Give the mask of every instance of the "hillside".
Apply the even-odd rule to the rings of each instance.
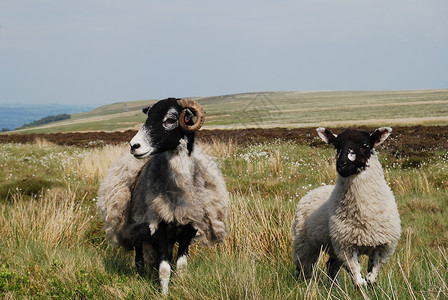
[[[261,127],[307,127],[335,125],[339,126],[384,124],[391,125],[414,125],[418,124],[433,125],[448,125],[448,89],[436,90],[390,91],[295,91],[248,93],[209,97],[194,98],[204,107],[207,116],[205,129],[231,129]],[[15,131],[15,133],[41,133],[83,131],[121,131],[139,128],[146,118],[141,112],[142,108],[155,102],[155,100],[124,102],[102,106],[86,113],[73,114],[71,120],[63,121],[25,130]]]

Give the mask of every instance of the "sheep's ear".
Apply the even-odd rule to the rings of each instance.
[[[195,115],[194,114],[189,108],[187,108],[183,110],[185,111],[185,117],[184,115],[185,121],[184,119],[185,123],[185,124],[190,125],[194,125],[194,123],[193,119]]]
[[[388,127],[382,127],[377,129],[370,135],[371,147],[375,147],[381,144],[388,138],[392,131],[392,128]]]
[[[142,111],[143,113],[147,115],[148,111],[150,110],[151,106],[149,106],[142,109]]]
[[[336,138],[336,136],[327,129],[325,128],[319,127],[321,128],[317,128],[316,130],[319,136],[322,140],[328,144],[330,144],[334,145]]]

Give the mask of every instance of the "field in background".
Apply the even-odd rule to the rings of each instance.
[[[384,166],[386,177],[396,196],[402,220],[403,233],[395,255],[381,272],[378,285],[370,289],[355,290],[344,270],[341,287],[332,286],[325,277],[323,256],[312,280],[308,282],[297,280],[291,256],[291,227],[295,208],[300,197],[312,189],[325,184],[333,184],[335,178],[333,149],[314,139],[315,133],[301,141],[280,139],[265,141],[252,139],[242,144],[245,138],[202,139],[203,148],[217,159],[224,174],[231,197],[229,221],[229,235],[225,244],[208,248],[198,245],[192,246],[188,272],[184,278],[172,277],[169,299],[412,299],[448,299],[448,293],[448,155],[443,141],[431,146],[419,137],[394,130],[393,135],[380,150],[380,159]],[[148,275],[140,276],[134,270],[132,254],[109,246],[102,230],[102,222],[95,208],[98,186],[113,158],[126,148],[123,144],[90,148],[55,145],[42,137],[31,144],[0,144],[0,224],[0,298],[115,299],[148,299],[161,298],[156,272],[148,270]]]
[[[204,129],[233,129],[257,127],[292,127],[337,126],[368,125],[383,123],[391,125],[448,125],[448,89],[443,90],[385,91],[353,92],[319,91],[299,92],[265,92],[194,98],[205,108],[207,120]],[[68,121],[58,122],[35,128],[12,133],[39,133],[83,131],[122,131],[130,129],[138,129],[144,121],[146,117],[140,112],[143,107],[153,104],[154,100],[115,103],[98,108],[90,112],[72,115],[72,119]]]

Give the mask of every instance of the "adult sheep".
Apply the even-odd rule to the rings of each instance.
[[[223,242],[227,232],[226,221],[228,206],[228,194],[223,177],[215,162],[195,145],[195,133],[204,123],[204,110],[195,100],[169,98],[143,109],[148,118],[143,126],[130,142],[130,154],[123,154],[110,168],[99,190],[98,207],[105,221],[105,229],[110,241],[129,250],[135,249],[135,263],[139,273],[143,270],[145,262],[159,262],[159,275],[162,293],[167,294],[171,270],[170,263],[174,243],[179,243],[176,266],[179,273],[187,268],[187,256],[190,243],[196,237],[206,244]]]
[[[386,127],[378,129],[371,134],[363,131],[353,130],[346,130],[339,135],[334,135],[328,130],[324,128],[317,128],[318,134],[325,142],[334,146],[337,151],[337,158],[336,167],[338,175],[335,186],[324,186],[311,191],[301,199],[297,207],[293,228],[293,258],[299,272],[307,278],[311,276],[313,267],[317,260],[321,249],[325,250],[329,255],[327,266],[328,276],[339,283],[339,271],[342,266],[348,270],[354,283],[358,286],[364,286],[375,283],[381,266],[386,263],[394,252],[401,233],[400,219],[394,196],[384,177],[381,165],[373,148],[384,142],[390,134],[393,129]],[[365,280],[362,275],[359,256],[363,254],[369,255],[368,272]]]

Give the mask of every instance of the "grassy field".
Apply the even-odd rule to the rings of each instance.
[[[224,174],[231,197],[229,219],[229,235],[225,244],[208,248],[195,244],[191,249],[188,272],[183,278],[173,275],[168,299],[448,299],[448,153],[444,151],[429,151],[417,166],[412,163],[413,157],[398,157],[383,149],[379,155],[385,169],[386,177],[396,196],[402,220],[402,236],[396,252],[391,260],[380,273],[379,282],[374,288],[356,290],[344,270],[340,287],[331,285],[325,276],[323,255],[312,280],[305,282],[297,279],[291,256],[291,228],[296,205],[300,197],[312,189],[325,184],[334,184],[334,150],[324,145],[315,148],[300,144],[279,141],[266,144],[238,145],[231,140],[223,142],[216,141],[202,145],[207,152],[216,157]],[[0,263],[0,298],[11,299],[161,299],[156,271],[149,270],[147,275],[141,276],[135,273],[132,254],[109,246],[102,230],[102,222],[95,208],[98,186],[108,166],[125,146],[107,146],[100,148],[85,148],[58,146],[39,139],[33,144],[0,144]],[[363,260],[364,271],[367,263]]]
[[[360,92],[316,91],[302,92],[298,91],[286,92],[267,92],[238,94],[222,96],[194,98],[203,106],[206,112],[207,120],[204,129],[218,129],[260,127],[291,127],[328,126],[330,120],[332,126],[368,125],[374,123],[387,123],[391,125],[414,124],[437,125],[448,125],[448,89],[442,90],[386,91],[370,91]],[[42,133],[80,131],[105,131],[135,129],[139,128],[146,118],[141,112],[142,108],[155,102],[154,100],[116,103],[100,107],[90,112],[72,115],[72,120],[52,123],[36,128],[15,131],[11,133]]]

